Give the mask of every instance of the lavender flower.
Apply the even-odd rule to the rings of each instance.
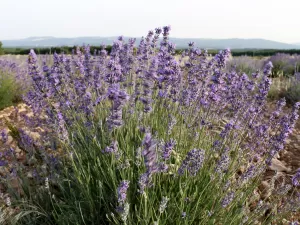
[[[300,170],[299,168],[296,172],[296,174],[292,177],[292,181],[293,185],[297,187],[298,186],[300,186]]]
[[[142,146],[144,146],[144,149],[142,153],[144,157],[144,161],[146,168],[148,174],[151,174],[157,172],[157,161],[156,146],[157,144],[155,140],[151,138],[153,137],[149,131],[148,134],[147,132],[143,141]]]
[[[8,136],[5,130],[2,130],[1,132],[2,142],[5,143],[7,142],[8,138]]]
[[[220,174],[223,174],[221,173],[226,172],[229,166],[230,162],[229,150],[230,150],[229,148],[225,148],[221,156],[221,158],[217,163],[217,167],[216,165],[215,171]]]
[[[265,66],[263,71],[264,75],[268,76],[269,74],[270,76],[273,66],[273,65],[271,61],[269,61]]]
[[[112,143],[103,150],[101,151],[104,153],[115,154],[116,158],[118,159],[120,158],[120,154],[118,150],[118,142],[116,141],[112,141]]]
[[[123,125],[122,112],[122,110],[126,102],[128,101],[129,97],[127,93],[123,90],[121,90],[119,85],[118,84],[114,84],[110,86],[108,90],[108,97],[111,101],[112,102],[112,106],[110,115],[107,120],[108,126],[110,130],[117,128]]]
[[[169,200],[169,198],[165,197],[163,197],[160,203],[159,210],[160,213],[163,213],[165,210],[167,206],[167,204]]]
[[[163,148],[162,158],[165,160],[168,160],[170,158],[171,154],[171,153],[173,150],[176,144],[176,141],[172,139],[170,139],[170,141],[166,143],[165,144]]]
[[[233,200],[235,195],[234,192],[230,192],[222,199],[221,204],[223,208],[226,208]]]
[[[123,180],[120,184],[118,188],[118,203],[120,204],[124,204],[126,200],[127,194],[127,189],[129,188],[129,184],[130,182],[126,180]]]
[[[143,194],[146,187],[150,185],[151,174],[150,174],[146,172],[147,173],[143,173],[139,178],[138,183],[139,188],[138,192],[141,194]]]
[[[189,152],[188,153],[185,159],[182,163],[179,169],[178,168],[178,173],[179,175],[183,175],[185,170],[187,170],[190,175],[195,176],[199,170],[203,165],[203,164],[205,157],[205,151],[201,149],[194,149]]]
[[[229,133],[233,128],[233,123],[231,120],[230,122],[226,124],[224,128],[220,134],[220,137],[224,139]]]
[[[255,166],[253,165],[251,165],[242,176],[241,179],[241,183],[245,183],[249,181],[249,180],[255,176],[255,171],[256,173]]]
[[[161,168],[157,161],[157,157],[156,150],[157,143],[152,137],[151,133],[148,130],[141,145],[144,147],[142,154],[144,157],[144,161],[146,168],[146,172],[140,176],[138,183],[139,187],[139,191],[142,195],[144,192],[145,187],[150,186],[151,178],[154,173],[158,172],[162,169],[164,170],[164,168]]]

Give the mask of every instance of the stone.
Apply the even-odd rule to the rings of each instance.
[[[33,117],[34,116],[33,112],[29,112],[27,115],[27,117]]]
[[[27,178],[33,178],[33,174],[32,171],[29,171],[27,174]]]
[[[271,185],[266,181],[262,181],[259,187],[260,193],[260,195],[262,199],[268,198],[271,194],[272,190],[271,189]]]
[[[1,176],[5,176],[8,172],[8,169],[5,167],[1,166],[0,169],[0,174]]]
[[[17,153],[21,153],[22,151],[17,145],[15,148],[15,152]]]
[[[289,139],[287,139],[286,142],[287,145],[291,143],[291,140]]]
[[[6,144],[9,145],[11,145],[13,141],[13,140],[12,136],[8,135]]]
[[[274,171],[281,172],[290,172],[291,170],[291,169],[285,166],[282,162],[275,158],[273,158],[271,162],[271,166],[268,168]]]
[[[279,153],[276,153],[274,157],[277,159],[280,159],[280,157]]]
[[[30,132],[30,136],[36,141],[36,140],[40,139],[41,136],[40,135],[38,132]]]

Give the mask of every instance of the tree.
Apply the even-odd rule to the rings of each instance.
[[[0,55],[3,55],[4,54],[4,50],[2,48],[2,42],[0,40]]]

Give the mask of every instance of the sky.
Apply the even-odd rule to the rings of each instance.
[[[186,38],[260,38],[289,43],[300,42],[300,0],[175,0],[58,0],[0,0],[0,40],[15,39],[40,36],[69,37],[104,36],[122,36],[140,37],[146,35],[149,30],[167,25],[171,25],[171,37]]]

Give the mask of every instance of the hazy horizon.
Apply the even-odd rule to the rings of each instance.
[[[255,0],[251,1],[231,0],[200,1],[192,0],[181,1],[177,0],[167,1],[152,0],[151,2],[132,0],[123,1],[117,0],[106,1],[88,0],[84,1],[76,0],[57,0],[47,1],[29,0],[25,1],[17,0],[2,0],[1,4],[0,25],[0,40],[13,40],[31,37],[43,37],[48,36],[60,38],[87,37],[109,37],[121,35],[131,37],[140,37],[146,35],[149,30],[171,24],[171,37],[178,38],[198,38],[221,39],[233,38],[250,39],[263,39],[287,43],[300,43],[300,21],[297,17],[297,11],[300,4],[299,0],[287,0],[283,3],[278,0]]]

